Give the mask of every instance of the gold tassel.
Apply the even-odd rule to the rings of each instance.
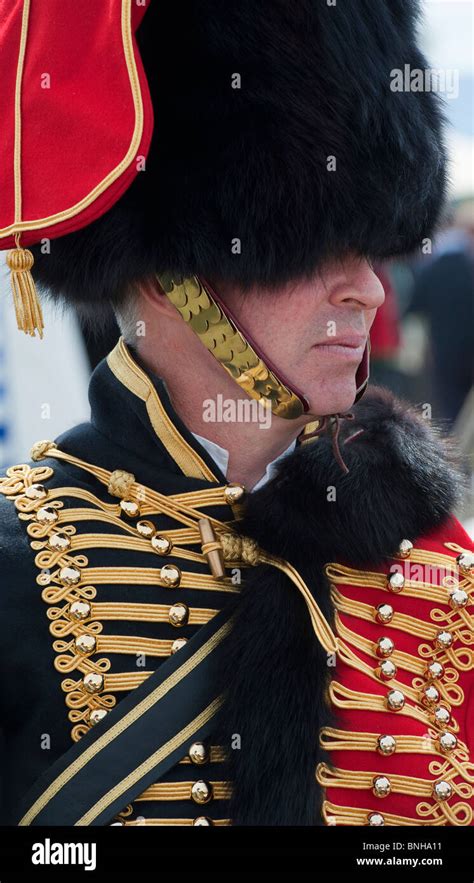
[[[31,272],[34,261],[33,252],[18,245],[20,241],[16,240],[17,247],[9,251],[6,258],[7,264],[11,272],[10,279],[13,296],[18,328],[33,337],[38,330],[39,337],[42,338],[44,328],[42,311]]]

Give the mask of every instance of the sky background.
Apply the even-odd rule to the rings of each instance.
[[[447,135],[451,161],[451,174],[453,195],[457,197],[474,195],[474,63],[474,3],[470,0],[423,0],[423,17],[420,38],[430,66],[437,68],[457,69],[459,73],[459,97],[445,101],[445,110],[450,124]]]

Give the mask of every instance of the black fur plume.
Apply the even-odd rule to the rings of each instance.
[[[35,248],[35,278],[57,296],[98,309],[101,300],[120,301],[131,282],[160,271],[233,280],[245,287],[256,284],[272,287],[314,272],[326,258],[351,252],[381,258],[417,248],[437,223],[445,191],[445,153],[442,141],[442,118],[436,93],[391,90],[393,69],[426,69],[427,63],[416,44],[418,0],[340,0],[332,6],[324,0],[242,0],[232,3],[219,0],[152,0],[139,30],[138,40],[151,90],[155,114],[155,130],[146,168],[114,207],[89,227],[52,241],[50,255]],[[234,240],[240,240],[240,253],[232,249]]]

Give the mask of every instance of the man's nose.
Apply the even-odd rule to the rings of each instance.
[[[385,299],[385,292],[382,284],[373,268],[366,259],[350,260],[342,264],[340,277],[331,288],[329,300],[335,306],[352,303],[366,310],[376,310],[382,305]]]

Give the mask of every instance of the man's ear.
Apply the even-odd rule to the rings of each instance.
[[[171,319],[181,320],[181,317],[178,311],[163,292],[155,276],[150,276],[141,281],[137,285],[141,294],[152,308],[154,312],[166,316]]]

